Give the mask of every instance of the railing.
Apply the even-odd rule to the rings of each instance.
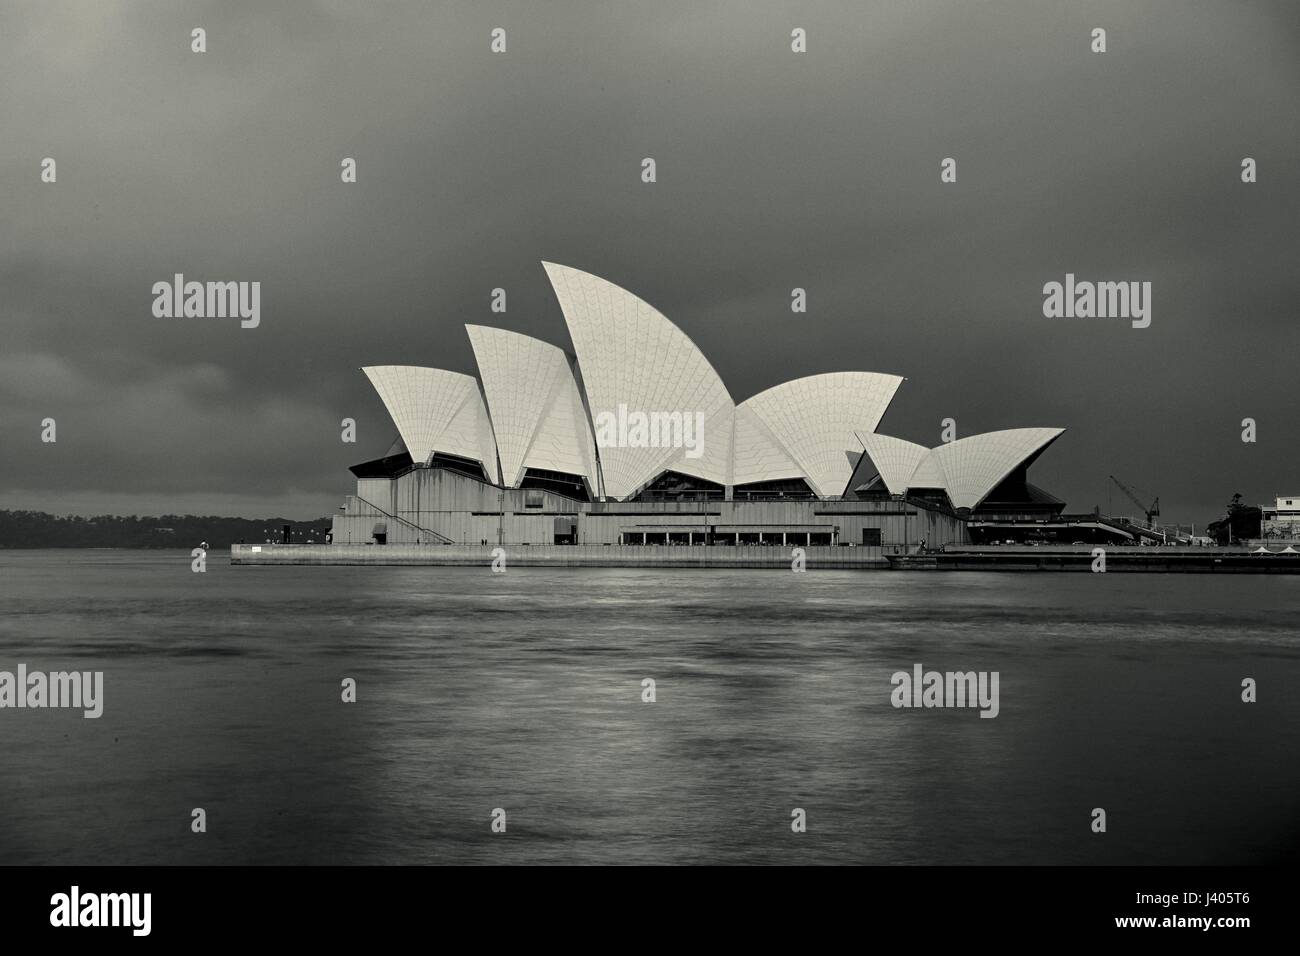
[[[401,523],[420,532],[431,536],[443,544],[454,544],[453,540],[431,529],[419,525],[398,515],[390,513],[372,502],[357,495],[353,495],[357,500],[390,519]]]

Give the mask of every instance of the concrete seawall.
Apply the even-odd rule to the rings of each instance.
[[[1105,549],[1106,573],[1300,573],[1300,555],[1258,555],[1239,548],[1147,548],[1122,547]],[[894,570],[971,571],[1066,571],[1092,573],[1093,555],[1090,547],[1021,547],[997,546],[948,549],[940,553],[889,555],[886,560]]]
[[[627,567],[752,568],[791,569],[792,548],[772,546],[694,546],[504,545],[506,567]],[[489,566],[493,563],[495,546],[457,545],[333,545],[231,545],[231,563],[238,565],[380,565]],[[805,546],[807,568],[870,569],[886,570],[889,566],[880,547]]]
[[[807,569],[909,570],[914,571],[1092,571],[1093,557],[1090,547],[973,547],[921,554],[903,554],[901,548],[813,546],[804,548]],[[694,546],[504,545],[506,567],[758,568],[791,570],[793,548],[773,546]],[[491,566],[496,546],[458,545],[264,545],[231,545],[232,565],[356,565]],[[1300,555],[1255,555],[1238,548],[1111,548],[1106,551],[1107,573],[1300,573]]]

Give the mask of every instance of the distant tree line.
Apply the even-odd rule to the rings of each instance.
[[[1234,494],[1224,517],[1207,525],[1207,534],[1214,539],[1217,544],[1225,545],[1247,539],[1260,538],[1262,513],[1258,506],[1244,505],[1240,494]]]
[[[213,548],[227,548],[235,542],[257,543],[282,541],[282,527],[289,524],[292,543],[323,542],[332,520],[327,517],[305,522],[279,518],[251,519],[215,516],[165,515],[154,517],[103,515],[94,517],[60,516],[34,511],[0,510],[0,548],[192,548],[205,541]]]

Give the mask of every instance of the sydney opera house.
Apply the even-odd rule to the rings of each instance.
[[[835,371],[787,381],[737,403],[708,360],[681,330],[645,301],[606,280],[570,267],[544,263],[572,338],[573,352],[511,331],[475,325],[466,326],[481,377],[427,367],[393,365],[364,368],[400,435],[384,457],[351,467],[357,486],[334,519],[332,539],[335,544],[612,545],[840,545],[886,549],[968,542],[976,527],[1058,516],[1064,503],[1026,481],[1026,469],[1063,431],[1058,428],[1019,428],[965,437],[931,448],[876,431],[904,378],[877,372]]]

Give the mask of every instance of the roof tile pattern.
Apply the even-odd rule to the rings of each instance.
[[[735,420],[733,470],[733,484],[742,485],[751,483],[804,477],[804,471],[793,459],[754,410],[745,402],[736,408]]]
[[[727,389],[707,359],[683,332],[645,301],[606,280],[566,266],[544,263],[568,326],[580,366],[590,412],[599,440],[602,416],[661,413],[705,416],[704,457],[697,459],[684,459],[681,447],[621,447],[617,442],[599,448],[606,495],[620,499],[630,497],[678,459],[695,467],[708,462],[704,477],[725,485],[730,452],[721,447],[709,450],[710,443],[731,443],[727,421],[733,403]]]
[[[904,495],[918,466],[930,453],[930,449],[925,446],[894,437],[873,432],[859,433],[871,462],[876,468],[889,492],[895,495]]]
[[[436,451],[476,460],[483,464],[485,472],[493,482],[499,480],[496,467],[496,449],[491,426],[477,380],[470,376],[438,369],[410,366],[370,366],[363,370],[382,399],[389,414],[399,431],[413,461],[423,463]]]
[[[484,389],[500,457],[504,484],[517,488],[528,467],[582,475],[595,483],[591,433],[568,359],[561,349],[531,337],[507,330],[467,324]]]
[[[891,495],[919,489],[944,489],[955,508],[974,508],[1017,467],[1039,453],[1064,431],[1058,428],[1021,428],[971,436],[932,449],[875,431],[903,379],[896,375],[871,372],[843,372],[815,375],[782,383],[736,405],[710,362],[678,327],[637,296],[597,276],[561,265],[543,263],[557,296],[577,354],[578,369],[560,348],[518,333],[476,325],[467,326],[484,386],[469,376],[442,370],[407,366],[375,366],[364,369],[398,427],[413,460],[424,463],[436,451],[481,461],[491,481],[517,487],[529,467],[584,476],[598,491],[596,449],[603,414],[627,423],[630,415],[677,414],[693,422],[702,415],[701,454],[693,458],[682,445],[614,443],[598,449],[605,497],[628,499],[668,469],[728,486],[802,477],[820,497],[843,496],[860,454],[866,451]]]
[[[1063,433],[1061,428],[1018,428],[974,435],[939,446],[930,452],[945,478],[949,498],[955,508],[975,508],[1004,479],[1025,460],[1038,453]]]
[[[838,372],[811,376],[782,383],[745,401],[741,406],[753,411],[801,469],[813,490],[822,497],[841,496],[852,474],[854,459],[864,449],[856,434],[874,431],[903,379],[899,376],[872,372]]]

